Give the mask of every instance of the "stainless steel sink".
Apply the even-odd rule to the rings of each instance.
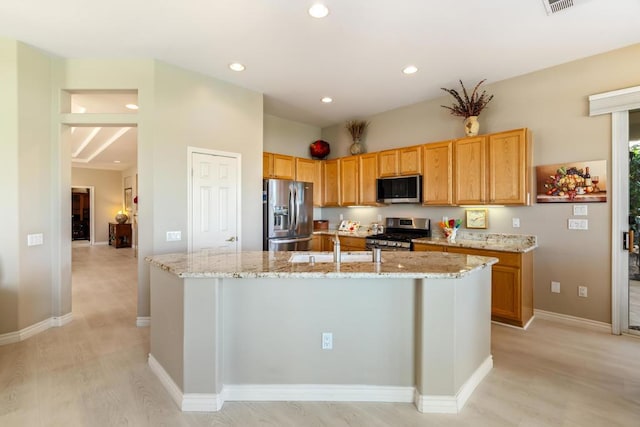
[[[313,257],[315,263],[334,263],[333,253],[325,252],[304,252],[302,253],[294,253],[288,261],[291,263],[310,263],[311,261],[310,257]],[[341,253],[341,263],[367,262],[372,262],[372,252],[362,251],[364,252],[345,252]]]

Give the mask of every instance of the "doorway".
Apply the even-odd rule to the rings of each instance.
[[[72,216],[71,237],[74,246],[82,246],[93,245],[95,242],[94,223],[95,189],[93,186],[71,186],[71,212]]]

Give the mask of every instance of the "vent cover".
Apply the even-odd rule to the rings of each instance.
[[[546,11],[547,15],[550,15],[565,10],[574,6],[574,0],[542,0]]]

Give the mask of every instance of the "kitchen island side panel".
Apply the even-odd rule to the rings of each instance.
[[[378,280],[353,278],[333,279],[275,279],[224,279],[223,331],[224,365],[224,380],[226,384],[349,384],[398,386],[414,387],[415,344],[415,279],[394,279]],[[321,347],[322,332],[333,333],[333,349],[324,351]]]

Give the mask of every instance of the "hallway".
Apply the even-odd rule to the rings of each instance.
[[[0,426],[112,426],[116,425],[145,426],[335,426],[510,426],[521,425],[544,426],[574,425],[589,426],[636,426],[640,413],[640,339],[574,327],[537,319],[528,331],[492,325],[494,369],[478,388],[460,415],[419,414],[412,404],[295,402],[226,402],[220,414],[181,413],[147,366],[149,328],[136,328],[136,260],[131,249],[116,249],[107,246],[73,247],[73,321],[64,327],[50,329],[22,342],[0,347]]]

